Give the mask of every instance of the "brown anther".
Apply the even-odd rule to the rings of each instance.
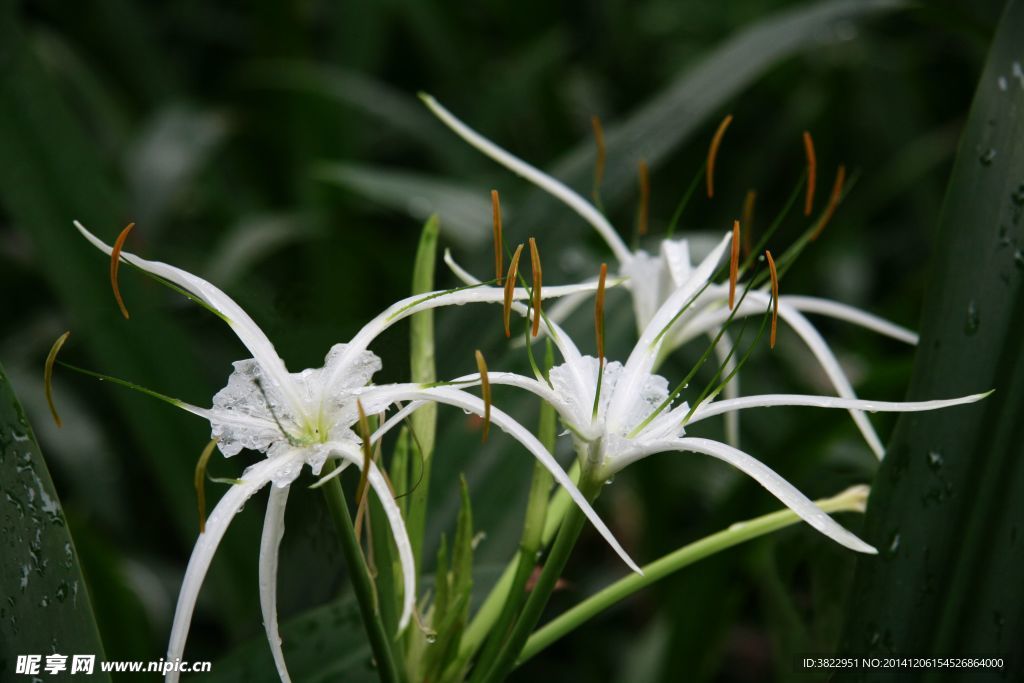
[[[845,165],[839,165],[831,193],[829,198],[829,202],[821,218],[817,227],[810,237],[811,242],[816,240],[833,217],[842,197],[842,193],[845,180]]]
[[[745,228],[742,232],[742,237],[741,244],[744,257],[748,257],[752,249],[752,243],[751,239],[755,205],[757,193],[755,189],[750,189],[746,194],[743,205],[741,219],[741,225]]]
[[[637,218],[637,231],[638,235],[643,236],[648,233],[650,197],[650,187],[649,166],[645,159],[638,162],[638,181],[640,197]]]
[[[734,220],[732,235],[731,246],[729,285],[728,305],[730,310],[734,308],[735,294],[739,269],[740,241],[740,221]]]
[[[372,451],[370,443],[370,436],[369,423],[361,401],[357,398],[356,403],[358,418],[358,424],[360,436],[362,442],[363,458],[363,464],[359,482],[356,491],[356,504],[361,506],[367,488],[369,471],[372,463]]]
[[[496,278],[498,283],[502,282],[504,263],[502,219],[499,194],[496,189],[492,189],[491,194],[494,249]]]
[[[593,191],[596,196],[602,183],[605,169],[607,149],[606,148],[603,128],[600,120],[597,115],[592,115],[591,121],[596,147],[596,155],[594,173],[594,186]]]
[[[706,166],[706,174],[707,194],[709,198],[713,197],[714,191],[714,177],[715,163],[719,147],[723,138],[725,132],[733,118],[732,114],[728,114],[719,125],[711,141],[708,152]]]
[[[598,286],[595,301],[595,324],[597,348],[599,363],[599,367],[603,367],[605,355],[604,313],[605,294],[607,271],[607,263],[602,263],[600,270]]]
[[[480,350],[476,350],[475,355],[478,371],[480,375],[482,397],[484,402],[484,422],[482,436],[482,442],[486,442],[489,434],[490,421],[492,401],[488,370],[483,354]]]
[[[196,465],[194,476],[194,486],[196,491],[199,519],[199,526],[200,534],[205,532],[206,515],[205,482],[207,466],[210,458],[219,439],[214,438],[210,440],[201,453]]]
[[[116,300],[121,312],[125,319],[129,319],[129,313],[126,307],[119,289],[118,277],[120,262],[120,255],[125,241],[128,235],[136,224],[133,222],[128,224],[117,237],[111,252],[110,273],[111,286]]]
[[[533,300],[533,313],[532,336],[535,337],[539,334],[539,328],[542,315],[542,274],[541,263],[537,246],[534,237],[529,237],[532,275],[533,284],[532,288]]]
[[[805,216],[809,216],[813,210],[813,206],[816,186],[816,156],[812,137],[808,131],[803,131],[803,140],[807,164],[807,182],[804,212]]]
[[[505,333],[507,338],[511,336],[510,323],[512,302],[520,257],[524,246],[523,244],[519,244],[512,257],[508,271],[505,278],[504,287],[504,302],[503,317]]]
[[[58,354],[64,344],[70,335],[70,331],[66,331],[53,344],[49,352],[44,365],[44,392],[50,410],[55,423],[57,427],[61,427],[62,423],[55,407],[52,392],[52,384],[53,368]]]
[[[765,252],[769,268],[771,280],[772,301],[773,307],[770,334],[770,348],[774,349],[776,341],[779,300],[779,288],[777,271],[775,262],[769,249]]]

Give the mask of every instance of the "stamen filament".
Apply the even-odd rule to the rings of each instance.
[[[650,194],[650,187],[649,168],[648,163],[644,160],[638,161],[638,179],[640,195],[637,222],[637,235],[642,236],[648,234]]]
[[[741,241],[744,259],[748,257],[752,250],[751,238],[757,192],[753,189],[749,189],[744,200],[741,217],[741,224],[744,228]]]
[[[597,115],[592,115],[591,121],[596,147],[596,154],[592,195],[596,204],[600,205],[600,188],[602,184],[605,170],[607,150],[606,148],[603,128],[600,119]]]
[[[503,273],[504,262],[503,241],[502,218],[499,193],[496,189],[492,189],[491,194],[495,266],[497,282],[501,284]]]
[[[490,420],[492,401],[492,397],[487,365],[481,350],[476,350],[475,354],[477,366],[480,376],[481,391],[484,404],[484,423],[482,437],[482,442],[486,442],[489,434]]]
[[[356,505],[361,507],[368,482],[369,471],[372,461],[372,450],[370,444],[370,434],[369,423],[361,401],[357,398],[356,403],[358,415],[358,426],[362,443],[363,457],[363,465],[358,486],[356,492]]]
[[[734,220],[731,244],[730,270],[729,285],[728,306],[731,311],[734,307],[736,286],[738,278],[740,247],[740,221]]]
[[[197,497],[197,501],[199,518],[199,528],[200,534],[205,533],[206,513],[205,485],[206,473],[208,462],[213,453],[218,440],[217,438],[213,438],[206,445],[202,451],[196,465],[194,476],[194,485]]]
[[[812,136],[806,129],[803,133],[803,140],[807,164],[807,180],[804,215],[808,216],[812,213],[816,186],[816,156]]]
[[[59,352],[70,335],[70,331],[66,331],[55,341],[50,350],[46,359],[44,367],[44,392],[52,416],[57,427],[62,427],[62,422],[55,407],[52,392],[52,385],[53,367]]]
[[[533,307],[534,311],[532,331],[532,337],[538,336],[541,318],[542,304],[542,273],[540,257],[535,238],[530,237],[529,241],[531,256],[531,263],[533,282]]]
[[[779,293],[778,277],[775,262],[769,249],[765,252],[769,268],[771,280],[772,302],[773,306],[770,335],[770,348],[774,349],[776,341],[778,313]]]
[[[817,227],[810,237],[810,241],[815,241],[832,218],[842,197],[842,193],[845,180],[845,166],[841,164],[838,168],[829,201],[824,214],[821,219]]]
[[[510,325],[511,313],[511,308],[519,262],[524,245],[520,243],[512,257],[507,275],[505,279],[504,290],[504,300],[503,317],[505,334],[508,339],[511,335]]]
[[[725,132],[733,118],[732,114],[728,114],[719,125],[713,137],[708,150],[706,169],[707,192],[708,198],[712,198],[714,194],[714,177],[715,163],[719,147],[723,138]]]
[[[120,292],[118,280],[120,261],[120,254],[128,235],[134,227],[136,223],[132,222],[125,227],[118,236],[114,244],[111,252],[110,273],[110,279],[113,292],[117,303],[121,312],[125,319],[129,319],[129,314]]]

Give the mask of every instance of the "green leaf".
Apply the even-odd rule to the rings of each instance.
[[[5,548],[0,561],[0,595],[5,596],[0,612],[0,674],[6,679],[13,674],[18,655],[58,653],[70,657],[75,654],[91,654],[103,661],[104,652],[75,547],[53,484],[30,425],[0,365],[0,481],[4,490],[0,502],[0,521]],[[107,681],[110,676],[100,673],[97,664],[96,675]]]
[[[954,396],[995,388],[995,393],[979,404],[900,418],[873,488],[865,526],[865,538],[880,549],[880,557],[860,559],[839,652],[874,654],[904,653],[919,656],[1005,656],[1007,668],[999,674],[1002,680],[1019,680],[1024,674],[1021,644],[1024,640],[1024,584],[1019,577],[1024,555],[1021,521],[1024,517],[1024,420],[1024,357],[1019,349],[1024,330],[1024,81],[1020,38],[1024,31],[1024,2],[1012,0],[1006,6],[978,86],[945,199],[921,328],[921,339],[907,399]],[[963,680],[963,671],[931,671],[928,680]],[[863,680],[864,674],[843,673],[842,680]]]

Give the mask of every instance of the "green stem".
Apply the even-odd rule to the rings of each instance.
[[[518,557],[511,560],[477,611],[463,635],[459,656],[460,660],[467,661],[480,646],[492,629],[500,614],[505,598],[509,593],[518,563]],[[573,502],[563,488],[559,488],[551,498],[548,507],[540,547],[548,546]],[[568,473],[571,481],[578,482],[579,464],[575,462]]]
[[[490,633],[490,638],[476,663],[471,683],[480,681],[499,653],[504,642],[526,597],[526,585],[536,565],[538,554],[542,547],[550,491],[553,483],[553,476],[538,462],[534,467],[515,572],[511,583],[505,595],[504,605]],[[539,440],[549,452],[554,452],[556,436],[556,416],[554,408],[544,402],[541,406],[540,423],[538,429]],[[460,653],[457,663],[462,666],[474,652]]]
[[[704,558],[737,545],[797,523],[801,519],[788,508],[744,522],[737,523],[724,530],[685,546],[643,567],[643,574],[632,574],[597,593],[553,620],[531,635],[519,655],[516,666],[523,663],[604,610],[647,586]],[[855,486],[831,498],[817,501],[817,505],[827,512],[864,511],[868,492],[867,486]]]
[[[586,516],[578,506],[572,506],[568,511],[562,523],[557,536],[539,577],[509,637],[502,648],[494,664],[487,673],[485,680],[491,682],[503,681],[514,667],[516,661],[530,634],[540,619],[555,586],[562,573],[586,520]],[[581,478],[580,491],[588,501],[594,500],[604,482],[592,479],[585,472]]]
[[[378,668],[380,679],[383,683],[401,683],[402,679],[401,672],[392,653],[391,641],[386,632],[377,606],[373,583],[368,570],[362,550],[356,538],[353,524],[339,477],[333,477],[323,488],[328,507],[340,536],[343,553],[350,571],[351,580],[374,657]],[[328,462],[324,469],[324,475],[328,474],[336,467],[332,462]]]

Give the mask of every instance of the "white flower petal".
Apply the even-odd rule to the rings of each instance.
[[[259,561],[259,590],[261,609],[265,631],[279,677],[283,683],[291,683],[281,645],[281,639],[278,626],[277,603],[277,581],[279,549],[284,530],[284,518],[289,488],[274,486],[270,490],[261,541]]]
[[[987,397],[990,392],[985,392],[952,399],[906,402],[893,402],[842,398],[825,396],[792,394],[773,394],[749,396],[721,401],[702,406],[695,411],[690,421],[691,424],[712,416],[751,408],[785,406],[801,406],[825,408],[852,409],[874,412],[920,412],[973,403]]]
[[[217,548],[230,523],[247,500],[255,493],[273,480],[281,466],[292,460],[297,460],[301,465],[301,451],[297,450],[280,458],[264,460],[248,468],[242,477],[242,483],[233,486],[223,495],[206,521],[205,532],[198,537],[188,564],[179,594],[172,625],[168,648],[167,661],[174,661],[182,658],[194,608],[203,582]],[[165,676],[168,683],[177,682],[180,672],[172,671]]]
[[[278,385],[296,414],[302,414],[303,408],[299,401],[284,363],[267,337],[246,312],[224,292],[202,278],[165,263],[143,259],[126,251],[121,251],[121,257],[133,265],[183,288],[223,315],[236,335],[262,367],[265,375]],[[112,254],[112,248],[90,232],[76,220],[74,224],[81,234],[97,248],[108,255]]]
[[[595,207],[563,183],[504,150],[471,129],[429,95],[421,94],[421,98],[430,110],[446,125],[473,147],[514,173],[528,180],[564,203],[595,228],[621,263],[628,261],[631,256],[630,251],[609,222]]]
[[[656,453],[672,451],[687,451],[706,454],[724,461],[749,475],[814,528],[844,546],[856,551],[874,555],[878,551],[838,524],[826,513],[787,481],[759,460],[731,446],[707,439],[688,438],[645,443],[632,454],[629,463]]]
[[[616,391],[608,410],[608,425],[617,431],[628,413],[641,384],[651,373],[667,328],[672,325],[682,307],[709,281],[731,240],[731,233],[727,233],[717,246],[694,271],[688,282],[673,293],[658,310],[646,327],[626,363]]]
[[[403,578],[403,606],[398,628],[399,633],[405,629],[411,619],[416,599],[416,574],[411,543],[408,536],[405,522],[388,485],[375,463],[371,460],[367,478],[368,482],[375,492],[381,504],[391,529],[394,542],[398,552]],[[332,442],[326,445],[335,453],[362,470],[365,455],[351,443]]]
[[[550,472],[557,483],[563,487],[606,541],[632,570],[638,573],[642,573],[638,565],[632,560],[575,485],[553,457],[532,433],[498,408],[492,406],[490,414],[491,422],[517,440]],[[410,385],[394,385],[388,388],[392,401],[407,401],[425,400],[448,404],[481,416],[485,413],[482,399],[461,390],[450,387],[436,387],[426,388]]]
[[[911,345],[916,345],[919,339],[918,335],[911,330],[849,305],[821,298],[805,296],[789,295],[780,296],[780,303],[785,303],[802,312],[820,314],[848,322]]]

